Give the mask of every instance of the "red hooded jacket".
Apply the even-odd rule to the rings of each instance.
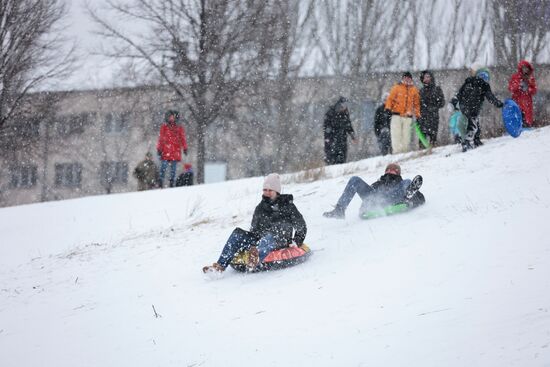
[[[512,94],[512,98],[518,105],[522,111],[525,117],[525,123],[529,126],[531,126],[533,122],[533,105],[532,98],[535,93],[536,95],[537,89],[533,72],[534,70],[531,64],[527,60],[523,60],[518,63],[518,71],[511,76],[508,88]],[[530,71],[528,75],[523,76],[522,71],[522,66],[526,66]]]
[[[157,151],[161,152],[161,159],[169,161],[181,161],[181,150],[183,149],[186,154],[187,152],[187,146],[185,132],[183,127],[174,123],[163,123],[161,126],[157,147]]]

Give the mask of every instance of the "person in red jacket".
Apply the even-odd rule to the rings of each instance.
[[[528,61],[523,60],[518,63],[518,71],[511,76],[508,88],[512,94],[512,98],[518,105],[522,111],[523,119],[523,125],[526,127],[532,127],[533,123],[533,104],[532,97],[536,94],[537,90],[534,74],[534,68]]]
[[[183,148],[183,154],[187,155],[187,145],[184,127],[176,124],[179,119],[179,112],[171,110],[165,114],[165,122],[161,125],[159,137],[157,145],[157,152],[161,160],[159,179],[159,186],[163,188],[164,177],[168,166],[170,163],[170,176],[169,183],[170,187],[174,187],[176,174],[177,163],[181,161],[182,156],[181,152]]]

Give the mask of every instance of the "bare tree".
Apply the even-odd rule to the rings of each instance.
[[[535,62],[543,50],[547,47],[550,18],[550,0],[490,0],[492,15],[492,19],[493,43],[495,51],[495,63],[498,65],[516,65],[521,59],[530,58]]]
[[[148,28],[148,33],[125,32],[89,6],[90,15],[101,28],[101,35],[119,41],[108,51],[109,55],[118,58],[129,58],[141,61],[160,74],[162,79],[178,96],[188,109],[191,117],[190,121],[196,125],[197,141],[197,181],[201,184],[204,180],[205,146],[205,135],[207,127],[222,115],[238,90],[252,81],[262,79],[258,76],[263,72],[273,42],[266,42],[272,33],[273,19],[269,16],[265,2],[260,0],[136,0],[131,4],[117,0],[108,0],[109,8],[116,16],[143,24]]]
[[[74,62],[74,48],[67,49],[66,40],[62,35],[62,20],[66,14],[66,8],[63,0],[0,0],[0,129],[19,111],[23,100],[32,89],[37,87],[46,80],[63,76],[70,72]]]
[[[304,136],[298,133],[299,122],[294,111],[293,99],[295,91],[295,83],[311,50],[307,43],[311,33],[311,22],[313,18],[314,0],[305,2],[296,0],[278,0],[273,2],[272,9],[276,16],[275,48],[273,54],[273,58],[275,86],[273,95],[274,109],[276,113],[277,128],[275,141],[276,159],[275,165],[279,171],[287,170],[294,156],[294,151],[298,149],[299,141],[303,142]]]

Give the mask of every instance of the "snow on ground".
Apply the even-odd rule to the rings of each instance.
[[[0,209],[0,365],[4,367],[47,366],[403,366],[550,366],[550,168],[550,128],[525,132],[519,139],[504,137],[487,141],[482,148],[463,154],[457,146],[443,147],[424,157],[415,152],[391,157],[380,157],[327,168],[323,180],[298,184],[295,176],[285,176],[284,192],[295,194],[295,202],[309,225],[306,241],[315,252],[307,263],[286,270],[246,275],[229,270],[219,279],[208,279],[201,272],[201,266],[215,261],[229,233],[237,226],[248,228],[254,207],[260,200],[262,177],[194,187],[95,197]],[[359,199],[352,201],[345,221],[325,219],[320,215],[334,204],[350,176],[358,175],[373,183],[381,174],[384,166],[392,160],[400,161],[405,178],[422,173],[427,204],[412,212],[368,221],[357,218]]]

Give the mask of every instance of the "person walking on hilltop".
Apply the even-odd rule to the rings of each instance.
[[[392,113],[391,122],[391,138],[393,154],[402,153],[406,152],[410,150],[411,134],[413,117],[421,118],[420,101],[420,96],[418,90],[414,85],[411,72],[403,72],[401,82],[395,85],[391,88],[390,93],[385,103],[385,108]]]
[[[445,106],[445,100],[443,92],[440,86],[436,85],[434,76],[430,70],[421,71],[420,78],[423,87],[420,90],[420,118],[417,120],[421,131],[429,141],[432,146],[436,145],[439,123],[439,110]],[[420,148],[422,148],[423,144],[419,143]]]
[[[133,172],[133,176],[137,179],[138,183],[138,191],[150,190],[157,187],[159,180],[159,173],[158,168],[153,159],[153,155],[147,151],[145,159],[140,162],[135,168]]]
[[[345,97],[340,97],[336,103],[330,107],[325,116],[323,128],[324,134],[325,163],[329,165],[345,163],[347,159],[347,148],[348,150],[347,136],[349,135],[354,143],[356,143],[355,133],[351,121],[348,107],[346,103],[347,101]]]
[[[391,135],[390,131],[391,117],[392,116],[390,111],[386,110],[384,103],[387,98],[388,94],[383,96],[382,104],[378,106],[375,111],[374,124],[374,132],[377,139],[380,151],[382,155],[391,154]]]
[[[161,160],[159,179],[159,185],[162,189],[164,183],[164,179],[168,165],[170,165],[170,171],[169,186],[174,187],[175,183],[177,163],[181,161],[182,158],[181,151],[187,156],[187,145],[185,131],[183,126],[177,124],[179,117],[179,112],[171,110],[165,114],[165,122],[161,125],[159,137],[157,145],[157,152]]]
[[[498,108],[503,108],[503,102],[494,96],[489,83],[490,79],[490,73],[488,69],[484,68],[473,70],[474,75],[467,78],[455,96],[451,100],[451,104],[455,110],[459,110],[465,115],[468,120],[466,132],[466,136],[460,140],[463,152],[477,147],[483,144],[480,139],[481,131],[479,117],[484,100],[486,99]]]
[[[533,127],[533,96],[536,94],[537,90],[536,82],[534,76],[534,68],[528,61],[523,60],[518,63],[518,71],[511,76],[508,88],[512,94],[512,98],[518,105],[522,111],[523,123],[524,127]]]

